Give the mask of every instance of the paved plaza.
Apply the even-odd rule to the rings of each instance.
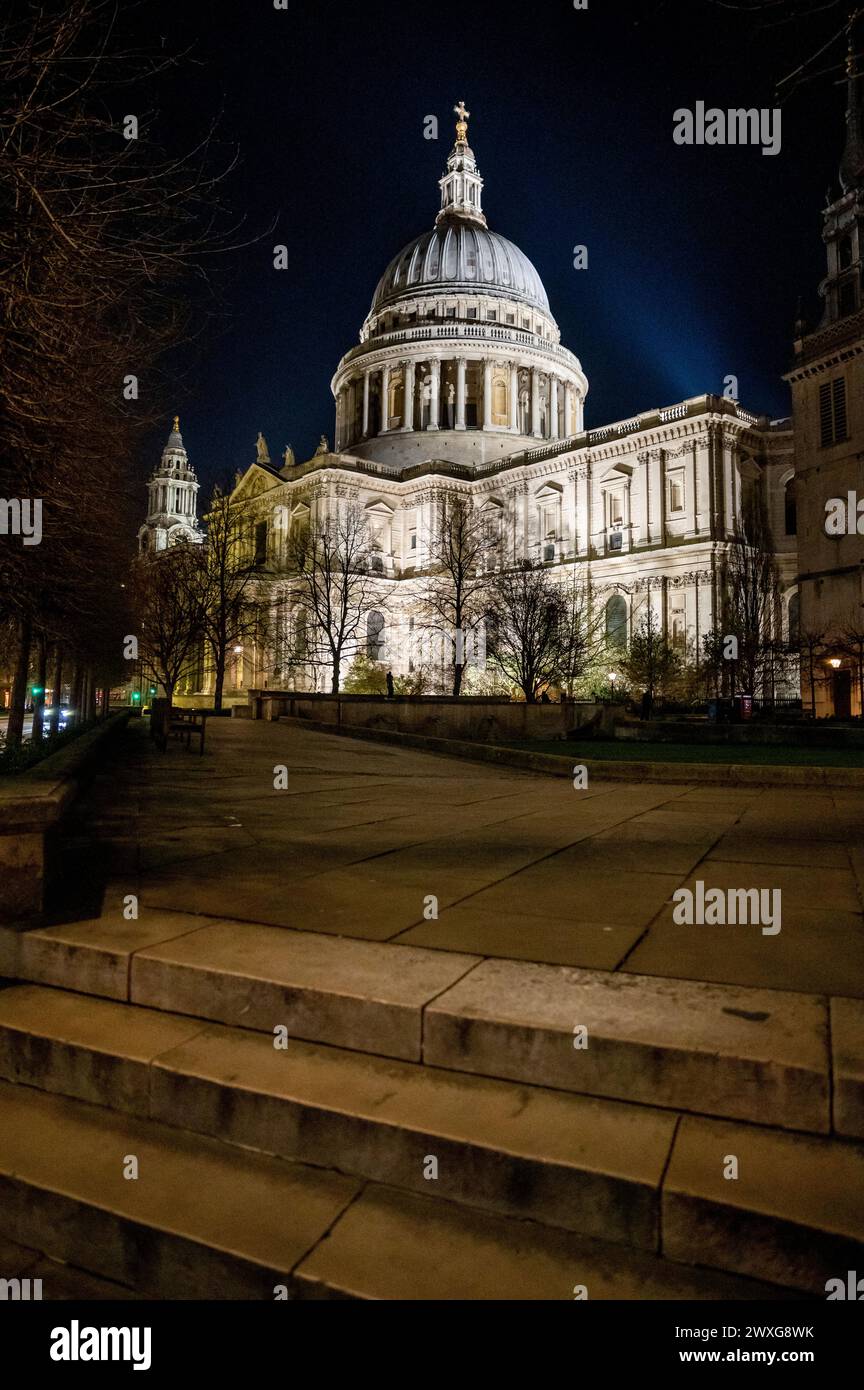
[[[211,719],[203,758],[172,744],[164,755],[153,749],[140,726],[129,732],[83,805],[67,851],[82,888],[82,857],[91,846],[88,898],[78,915],[97,916],[93,895],[104,892],[103,920],[120,919],[124,897],[139,894],[142,926],[152,908],[493,957],[864,998],[862,792],[597,782],[579,791],[565,778],[513,771],[281,724]],[[781,889],[782,929],[765,936],[758,925],[674,925],[672,893],[701,881],[707,888]],[[281,767],[287,768],[286,789],[273,788]]]

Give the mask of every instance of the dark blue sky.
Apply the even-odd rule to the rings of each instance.
[[[169,52],[192,47],[180,77],[162,83],[163,139],[182,145],[220,109],[222,136],[238,144],[242,161],[225,188],[234,209],[245,213],[249,235],[277,228],[228,258],[223,320],[201,346],[189,376],[164,402],[166,426],[152,447],[157,455],[175,407],[204,489],[252,461],[257,430],[263,429],[275,457],[289,441],[300,459],[310,454],[322,432],[334,437],[330,380],[341,355],[353,345],[383,267],[403,244],[432,224],[440,202],[437,184],[452,142],[454,102],[462,97],[472,113],[469,136],[485,181],[484,206],[490,225],[520,246],[540,270],[565,344],[579,356],[590,383],[585,417],[590,427],[721,387],[727,373],[738,376],[740,398],[753,411],[788,414],[788,395],[780,377],[789,364],[796,298],[801,293],[812,318],[823,264],[819,214],[835,175],[843,138],[843,91],[834,72],[801,88],[783,110],[783,146],[776,158],[749,147],[680,147],[672,142],[673,111],[701,100],[720,107],[774,105],[774,83],[842,23],[846,11],[833,9],[815,27],[763,30],[743,13],[703,0],[590,0],[589,11],[575,11],[571,0],[539,0],[532,6],[489,0],[433,5],[426,0],[290,0],[287,13],[262,0],[225,5],[161,5],[146,12]],[[572,247],[588,245],[589,270],[572,269]],[[288,270],[273,270],[272,246],[288,246]],[[440,140],[423,139],[424,116],[439,117]],[[839,45],[816,68],[843,58]]]

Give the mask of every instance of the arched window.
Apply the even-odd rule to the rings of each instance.
[[[505,377],[496,375],[493,379],[492,386],[492,419],[494,424],[505,425],[509,423],[509,396],[508,383]]]
[[[790,597],[788,605],[788,640],[792,643],[798,642],[800,627],[800,616],[799,595],[797,589]]]
[[[795,490],[795,478],[791,477],[786,483],[784,497],[784,519],[785,535],[797,535],[797,510]]]
[[[621,649],[626,646],[627,638],[627,621],[628,617],[626,600],[620,593],[610,597],[605,607],[605,631],[608,644],[612,647]]]
[[[385,622],[383,614],[375,609],[367,614],[366,629],[366,650],[367,658],[371,661],[379,661],[383,655],[384,643],[383,631]]]

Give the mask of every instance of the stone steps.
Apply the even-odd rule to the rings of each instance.
[[[27,984],[0,991],[0,1074],[20,1097],[44,1099],[31,1086],[114,1109],[112,1125],[151,1126],[185,1144],[217,1138],[235,1163],[269,1154],[324,1176],[350,1175],[350,1182],[383,1184],[412,1193],[554,1228],[640,1251],[819,1294],[827,1281],[864,1258],[864,1216],[854,1202],[864,1183],[864,1148],[844,1141],[801,1135],[536,1087],[290,1039],[285,1050],[275,1047],[272,1036]],[[723,1177],[732,1155],[738,1163],[738,1179]],[[426,1176],[434,1157],[438,1177]],[[125,1281],[109,1269],[93,1271]],[[25,1233],[5,1232],[26,1243]]]
[[[589,1299],[664,1299],[739,1300],[795,1297],[787,1291],[720,1273],[694,1269],[534,1223],[489,1214],[246,1151],[146,1120],[0,1081],[0,1253],[8,1263],[3,1276],[17,1278],[16,1251],[23,1249],[21,1275],[33,1271],[33,1251],[46,1252],[40,1268],[45,1298],[79,1296],[81,1279],[88,1274],[143,1295],[172,1299],[360,1298],[364,1299],[571,1300],[583,1288]],[[48,1260],[71,1263],[85,1275],[58,1291]],[[123,1177],[133,1156],[138,1162],[138,1178]]]
[[[815,1133],[864,1138],[864,1104],[855,1038],[864,1033],[864,1009],[849,1001],[850,1015],[831,1052],[828,999],[820,996],[491,959],[428,949],[165,912],[149,912],[138,922],[94,921],[26,933],[4,942],[0,969],[10,976],[271,1034],[280,1026],[297,1039],[537,1086]]]

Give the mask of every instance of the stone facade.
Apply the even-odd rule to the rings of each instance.
[[[814,688],[817,716],[862,714],[853,657],[840,645],[843,631],[864,632],[864,507],[857,527],[854,501],[852,527],[844,534],[828,534],[826,508],[832,499],[864,499],[864,207],[864,76],[857,73],[851,49],[848,64],[847,136],[840,172],[841,194],[823,212],[823,234],[828,271],[819,288],[825,308],[818,326],[808,333],[800,322],[794,348],[794,365],[787,377],[792,389],[795,447],[800,565],[800,617],[802,633],[822,637],[826,645],[816,662]],[[802,683],[805,699],[810,699],[809,661],[802,662]]]
[[[760,491],[772,521],[783,592],[776,618],[777,636],[787,634],[797,566],[795,536],[786,532],[786,488],[795,471],[790,423],[751,415],[734,400],[705,395],[586,432],[582,414],[589,383],[578,359],[563,344],[540,277],[524,253],[488,227],[482,208],[482,182],[467,137],[467,116],[460,104],[455,144],[440,183],[442,205],[433,228],[404,247],[383,273],[356,346],[344,355],[331,382],[337,410],[335,446],[322,442],[313,458],[298,464],[288,450],[283,468],[275,467],[260,436],[257,459],[238,480],[229,504],[241,510],[258,572],[258,599],[273,613],[265,648],[244,645],[227,683],[229,699],[252,687],[326,689],[327,671],[296,666],[297,612],[287,557],[292,529],[353,504],[365,511],[373,537],[385,628],[378,635],[379,609],[370,608],[370,649],[399,674],[413,669],[418,638],[418,601],[448,498],[465,497],[484,513],[500,538],[503,562],[540,561],[565,582],[577,567],[606,609],[607,628],[623,638],[635,629],[650,604],[671,641],[691,654],[719,620],[725,554],[738,528],[745,491]]]

